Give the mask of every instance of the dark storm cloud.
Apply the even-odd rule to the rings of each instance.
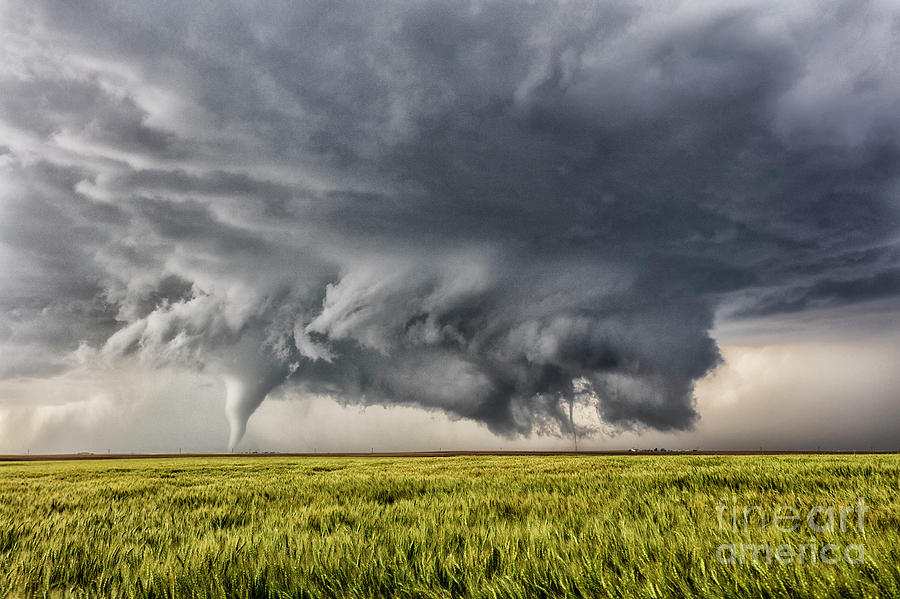
[[[570,430],[569,403],[590,402],[611,425],[680,429],[695,422],[692,385],[719,361],[709,333],[717,308],[735,301],[744,314],[803,309],[823,301],[854,302],[896,296],[900,167],[898,9],[887,3],[794,4],[764,3],[305,3],[205,7],[183,3],[138,5],[51,2],[4,10],[10,65],[0,70],[4,132],[4,267],[17,274],[2,292],[6,346],[43,327],[34,364],[57,363],[83,341],[111,357],[135,352],[154,364],[177,362],[224,373],[233,444],[265,395],[284,382],[351,402],[412,403],[480,421],[504,434]],[[28,304],[80,316],[57,320],[15,311]]]
[[[846,280],[823,279],[807,287],[782,290],[776,293],[774,297],[768,297],[741,313],[748,316],[756,316],[800,311],[813,307],[830,307],[859,302],[900,296],[900,270],[892,269],[869,276]]]

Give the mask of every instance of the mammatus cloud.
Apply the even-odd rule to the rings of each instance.
[[[280,385],[349,402],[418,405],[482,423],[498,434],[570,433],[572,404],[588,404],[615,428],[688,429],[697,419],[692,385],[719,362],[719,353],[709,334],[715,315],[760,315],[897,297],[900,142],[899,9],[890,2],[851,2],[830,5],[767,3],[385,3],[221,6],[213,10],[176,3],[139,8],[112,3],[36,3],[2,8],[4,66],[0,68],[0,265],[7,281],[0,291],[0,375],[48,377],[84,359],[136,357],[152,366],[178,365],[224,377],[232,447],[267,394]]]

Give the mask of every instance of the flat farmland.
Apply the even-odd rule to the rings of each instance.
[[[149,459],[0,462],[0,597],[235,597],[881,597],[900,595],[900,455],[462,455],[431,457],[170,457]]]

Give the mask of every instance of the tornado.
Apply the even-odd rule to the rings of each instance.
[[[247,373],[243,374],[232,374],[224,376],[225,396],[225,412],[229,427],[228,450],[233,451],[244,436],[249,418],[264,400],[270,391],[276,387],[280,382],[277,376],[270,373]]]

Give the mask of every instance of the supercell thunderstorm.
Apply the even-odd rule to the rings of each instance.
[[[233,446],[240,441],[253,410],[279,385],[359,403],[411,404],[482,422],[497,434],[571,433],[571,402],[584,402],[613,427],[690,428],[696,419],[692,385],[718,363],[719,353],[709,333],[718,310],[757,315],[887,297],[900,291],[898,239],[900,11],[893,4],[838,2],[829,13],[811,4],[581,3],[311,3],[268,10],[176,4],[152,11],[115,3],[36,3],[2,8],[4,66],[0,67],[0,262],[7,280],[0,290],[0,377],[43,376],[68,368],[75,353],[114,362],[132,355],[152,367],[175,364],[221,375]]]

